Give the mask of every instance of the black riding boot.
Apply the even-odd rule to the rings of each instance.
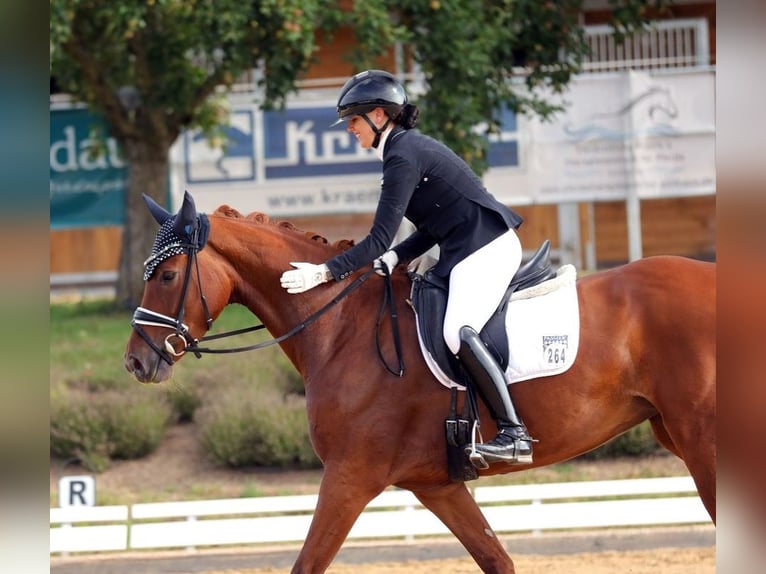
[[[461,344],[458,355],[498,425],[499,432],[492,441],[476,445],[476,451],[482,455],[487,462],[503,461],[512,464],[532,464],[532,439],[523,423],[519,418],[512,403],[506,380],[503,372],[474,329],[468,326],[463,326],[460,331]],[[470,454],[472,448],[468,447],[465,451]]]

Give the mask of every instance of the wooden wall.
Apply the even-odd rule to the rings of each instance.
[[[647,200],[641,201],[641,214],[642,248],[644,257],[663,254],[677,254],[706,259],[714,259],[716,241],[715,196],[703,196],[702,197],[672,198]],[[596,223],[595,234],[596,258],[601,268],[628,261],[626,210],[624,202],[606,202],[597,204],[594,210]]]
[[[84,273],[110,271],[118,271],[122,228],[118,226],[65,230],[50,230],[50,274],[73,273]]]

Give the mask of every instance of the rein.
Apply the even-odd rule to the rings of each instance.
[[[385,280],[385,292],[376,323],[376,345],[379,358],[389,373],[399,377],[404,375],[405,369],[401,349],[401,345],[398,326],[398,315],[394,298],[390,272],[387,265],[383,264],[382,268]],[[398,361],[398,371],[391,368],[383,356],[380,341],[380,328],[387,305],[390,309],[390,314],[392,333],[393,339]]]
[[[243,352],[265,348],[279,343],[299,333],[364,283],[376,269],[368,270],[347,286],[330,301],[297,325],[279,337],[248,346],[219,349],[200,347],[199,342],[215,340],[257,331],[266,328],[263,324],[206,336],[196,339],[191,336],[187,325],[183,324],[184,306],[193,264],[196,269],[202,303],[209,329],[213,321],[210,315],[205,297],[202,293],[201,279],[197,257],[198,248],[196,244],[182,245],[188,252],[185,280],[175,318],[170,317],[139,306],[135,311],[131,325],[151,348],[160,355],[163,360],[172,365],[174,361],[173,357],[179,357],[189,351],[199,359],[203,353],[212,354],[219,354]],[[385,273],[386,286],[383,303],[379,312],[376,328],[376,339],[378,355],[388,371],[397,376],[402,377],[405,369],[402,356],[396,309],[390,275],[386,268]],[[397,355],[399,369],[395,372],[382,356],[379,332],[382,319],[386,307],[390,307],[393,338]],[[165,338],[164,349],[158,346],[143,329],[141,325],[163,327],[173,329],[174,333]],[[171,341],[175,338],[179,339],[184,345],[180,351],[176,351]]]
[[[242,352],[260,349],[277,344],[295,335],[306,328],[367,280],[374,270],[369,270],[359,277],[346,287],[335,297],[300,323],[292,328],[281,336],[249,346],[220,349],[198,347],[196,343],[224,338],[258,330],[265,328],[263,324],[202,337],[194,341],[183,350],[198,353],[220,354]]]

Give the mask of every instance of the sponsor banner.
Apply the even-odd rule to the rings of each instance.
[[[84,108],[50,110],[50,225],[52,229],[74,228],[124,224],[124,199],[127,188],[127,170],[114,139],[108,136],[102,140],[103,153],[95,153],[99,145],[96,133],[106,134],[105,122]]]
[[[612,76],[583,76],[576,78],[565,98],[570,104],[566,112],[551,123],[531,122],[529,129],[534,148],[530,151],[529,182],[535,190],[536,201],[545,202],[622,199],[631,194],[646,198],[709,194],[715,192],[715,128],[714,75],[710,73],[655,74],[630,72]]]
[[[199,131],[187,131],[173,150],[173,196],[178,201],[185,190],[192,192],[199,210],[211,211],[225,202],[244,212],[261,211],[274,216],[296,216],[310,214],[374,211],[380,193],[381,163],[372,151],[362,149],[343,124],[331,127],[337,117],[334,101],[315,101],[308,103],[295,103],[281,111],[261,111],[254,105],[232,105],[230,123],[226,131],[226,144],[223,148],[212,146]],[[516,115],[505,109],[502,114],[503,128],[491,141],[490,165],[515,169],[519,163]]]

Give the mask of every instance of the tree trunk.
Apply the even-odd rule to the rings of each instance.
[[[158,229],[158,224],[151,215],[142,197],[144,193],[167,208],[168,186],[168,163],[169,149],[157,150],[158,146],[148,146],[140,142],[131,142],[124,147],[129,163],[128,172],[129,178],[128,189],[125,200],[125,223],[122,236],[122,244],[118,277],[116,289],[116,305],[129,309],[133,309],[140,304],[144,288],[143,273],[143,263],[149,255]]]

